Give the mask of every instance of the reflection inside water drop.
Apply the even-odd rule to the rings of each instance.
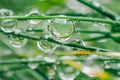
[[[42,13],[36,8],[34,8],[27,14],[25,15],[28,16],[42,16],[44,14],[40,14]],[[30,24],[33,24],[34,25],[39,23],[41,21],[39,20],[28,20]]]
[[[58,74],[61,79],[62,80],[74,80],[75,77],[79,74],[79,70],[77,70],[74,68],[66,64],[59,64],[57,67]]]
[[[107,67],[111,69],[120,70],[120,63],[114,62],[116,63],[112,62],[108,62],[106,65]]]
[[[57,44],[50,42],[46,40],[39,40],[41,41],[37,41],[37,45],[40,50],[46,53],[52,54],[57,47]]]
[[[39,65],[39,63],[28,63],[28,67],[32,69],[36,69]],[[28,60],[31,61],[36,60],[40,60],[42,56],[38,56],[34,58],[33,57],[29,57]]]
[[[36,69],[39,65],[38,63],[29,63],[28,66],[29,67],[32,69]]]
[[[13,14],[14,14],[12,10],[7,9],[3,8],[4,9],[0,9],[0,16],[4,17],[5,16],[13,16]]]
[[[60,41],[65,41],[69,39],[74,32],[75,31],[75,27],[73,23],[74,22],[68,21],[65,19],[55,19],[55,20],[51,22],[48,26],[48,30],[51,36],[52,37],[57,40]]]
[[[104,69],[104,63],[103,62],[98,60],[99,58],[99,56],[95,55],[90,55],[85,61],[82,67],[81,71],[89,76],[94,77],[95,77],[103,73]]]
[[[7,20],[2,20],[0,25],[1,29],[2,30],[7,33],[13,32],[16,28],[17,24],[17,21],[12,19],[5,19]]]
[[[47,75],[49,78],[50,79],[54,78],[55,74],[56,73],[54,68],[49,67],[47,71]]]
[[[96,29],[95,28],[100,31],[104,31],[102,32],[107,31],[109,30],[106,28],[106,24],[102,23],[94,22],[93,25],[94,28],[92,29]]]
[[[9,36],[10,42],[10,44],[14,47],[18,48],[22,47],[27,43],[27,39],[25,38],[19,37],[12,35]]]
[[[55,63],[57,61],[57,57],[54,55],[45,55],[43,58],[43,60],[49,63]]]

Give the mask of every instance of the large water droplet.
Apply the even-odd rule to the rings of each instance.
[[[14,14],[12,10],[5,9],[3,8],[4,9],[0,9],[0,16],[3,16],[1,17],[6,16],[12,16]]]
[[[98,62],[99,56],[95,55],[90,55],[85,61],[82,67],[81,71],[89,76],[94,77],[95,77],[101,74],[104,70],[104,66],[103,62],[99,61]]]
[[[2,21],[1,22],[0,26],[1,30],[2,30],[7,33],[13,32],[16,28],[17,24],[17,21],[12,19],[7,19]]]
[[[10,40],[10,44],[14,47],[18,48],[22,47],[27,43],[27,39],[22,37],[19,37],[12,35],[9,36]]]
[[[72,67],[65,64],[61,64],[57,66],[57,68],[58,74],[61,79],[62,80],[74,80],[74,78],[78,75],[79,71],[78,71]]]
[[[51,36],[52,37],[57,40],[60,41],[65,41],[69,39],[72,34],[73,34],[75,30],[75,27],[73,23],[74,22],[68,21],[65,19],[55,19],[55,20],[51,22],[48,26],[48,30]]]
[[[46,53],[52,54],[57,47],[57,44],[49,42],[50,41],[44,40],[39,40],[41,41],[37,41],[37,45],[40,50]]]

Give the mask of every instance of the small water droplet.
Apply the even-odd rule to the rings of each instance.
[[[27,39],[25,38],[19,37],[12,35],[9,36],[10,40],[10,44],[14,47],[18,48],[22,47],[27,43]]]
[[[113,69],[120,70],[120,63],[115,62],[117,63],[112,62],[108,62],[108,63],[105,65],[110,67],[109,68]]]
[[[80,44],[82,46],[86,46],[86,43],[82,40],[76,39],[70,42],[73,42],[71,43]],[[78,50],[80,48],[74,48],[73,46],[73,50]]]
[[[8,77],[13,77],[14,73],[13,71],[8,71],[4,74]]]
[[[97,41],[103,43],[109,41],[106,39],[101,39],[103,40],[99,40]]]
[[[63,56],[58,59],[62,60],[70,60],[74,58],[73,56]]]
[[[23,31],[20,29],[15,29],[14,33],[17,34],[21,33]]]
[[[29,20],[30,24],[37,24],[41,21],[38,20]]]
[[[52,63],[56,62],[57,60],[56,56],[52,55],[45,55],[43,58],[43,60],[47,62]]]
[[[40,16],[41,15],[42,17],[43,13],[42,15],[41,13],[37,8],[33,8],[28,14],[25,15],[28,16]],[[34,25],[39,23],[41,21],[39,20],[29,20],[28,19],[29,23]]]
[[[71,36],[74,32],[75,31],[75,27],[73,23],[74,22],[68,21],[65,19],[55,19],[55,20],[51,22],[48,26],[48,30],[50,34],[50,36],[59,41],[67,41]]]
[[[7,20],[2,20],[0,26],[1,30],[2,30],[7,33],[13,32],[16,28],[17,24],[17,21],[12,19],[5,19]]]
[[[12,10],[7,9],[3,8],[4,9],[0,9],[0,16],[4,17],[5,16],[13,16],[13,14],[14,14]]]
[[[116,20],[120,21],[120,17],[118,16],[117,18],[116,16]]]
[[[39,63],[28,63],[28,67],[30,67],[32,69],[36,69],[39,65]],[[31,61],[36,60],[40,60],[42,58],[42,54],[41,56],[38,56],[34,58],[33,57],[29,57],[28,60]]]
[[[96,7],[100,7],[102,5],[97,1],[93,1],[93,3]]]
[[[50,78],[54,78],[55,73],[56,73],[54,68],[48,68],[47,72],[47,76]]]
[[[81,71],[89,76],[94,77],[95,77],[101,74],[104,70],[104,65],[102,61],[98,61],[99,57],[100,56],[98,56],[94,54],[95,55],[90,55],[85,61],[82,67]]]
[[[96,30],[103,31],[107,31],[109,29],[106,28],[106,24],[102,23],[100,23],[94,22],[93,25],[94,28],[93,29],[97,28],[96,29]]]
[[[82,40],[76,39],[75,42],[78,43],[83,46],[86,46],[86,43]]]
[[[41,41],[37,41],[37,45],[40,50],[46,53],[52,54],[55,50],[57,48],[57,44],[49,42],[50,41],[44,40],[39,40]]]
[[[28,66],[29,67],[32,69],[36,69],[39,65],[38,63],[29,63]]]

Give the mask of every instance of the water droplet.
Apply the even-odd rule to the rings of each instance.
[[[109,29],[106,28],[106,24],[102,23],[100,23],[94,22],[93,25],[94,28],[92,29],[96,29],[95,28],[100,31],[107,31]]]
[[[33,8],[28,14],[25,15],[28,16],[37,16],[40,15],[38,16],[42,15],[40,16],[44,15],[42,14],[41,13],[37,8]],[[29,23],[34,25],[39,23],[41,21],[39,20],[29,20],[28,19]]]
[[[112,62],[108,62],[106,65],[106,66],[110,66],[108,67],[112,69],[120,70],[120,63],[114,62],[116,63]]]
[[[30,24],[36,24],[40,22],[39,20],[29,20]]]
[[[21,33],[23,31],[20,29],[15,29],[14,33],[17,34]]]
[[[62,60],[70,60],[74,58],[73,56],[63,56],[58,59]]]
[[[101,4],[97,1],[93,1],[93,4],[97,7],[101,7]]]
[[[120,17],[118,16],[117,18],[116,16],[116,20],[120,21]]]
[[[0,25],[1,29],[2,30],[7,33],[13,32],[16,28],[17,24],[17,21],[12,19],[5,19],[7,20],[2,20]]]
[[[51,63],[55,63],[57,60],[56,56],[52,55],[45,55],[43,58],[44,61]]]
[[[0,9],[0,16],[4,17],[5,16],[13,16],[13,14],[14,14],[12,10],[6,9],[2,8],[4,9]]]
[[[54,68],[48,68],[47,72],[47,76],[50,78],[54,78],[55,73],[56,73]]]
[[[39,15],[42,13],[36,8],[33,8],[26,16],[30,16]]]
[[[13,77],[14,73],[13,71],[8,71],[4,74],[8,77]]]
[[[86,46],[86,43],[82,40],[76,39],[70,42],[73,42],[71,43],[80,44],[82,46]],[[78,50],[80,48],[73,48],[75,47],[71,48],[74,50]]]
[[[28,67],[30,67],[32,69],[36,69],[39,65],[39,63],[28,63]],[[39,60],[43,57],[42,56],[38,56],[34,58],[33,57],[29,57],[28,60],[31,61],[35,60]]]
[[[97,41],[103,43],[109,41],[106,39],[101,39],[103,40],[99,40]]]
[[[89,76],[94,77],[95,77],[101,74],[104,70],[104,66],[103,62],[98,60],[100,57],[94,54],[95,55],[90,55],[85,61],[82,67],[81,71]]]
[[[36,69],[39,65],[38,63],[29,63],[28,66],[29,67],[32,69]]]
[[[77,39],[74,41],[72,42],[78,43],[83,46],[86,46],[86,43],[82,40]]]
[[[46,40],[39,40],[41,41],[37,41],[37,45],[40,50],[46,53],[52,54],[55,50],[57,48],[57,44],[50,42]]]
[[[18,48],[22,47],[27,43],[27,39],[25,38],[19,37],[12,35],[9,36],[10,40],[10,44],[14,47]]]
[[[74,80],[74,79],[78,74],[79,71],[78,71],[72,67],[65,64],[59,64],[57,67],[58,74],[61,79],[64,80]]]
[[[65,19],[55,19],[55,20],[51,22],[48,26],[48,30],[50,34],[50,36],[59,41],[65,41],[69,39],[74,32],[75,31],[75,27],[73,23],[74,22],[68,21]]]

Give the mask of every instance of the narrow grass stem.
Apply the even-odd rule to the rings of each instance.
[[[0,20],[8,19],[12,19],[23,20],[35,19],[40,20],[47,20],[59,18],[60,19],[65,19],[75,21],[81,21],[94,22],[106,23],[111,24],[120,24],[120,21],[116,21],[105,19],[94,18],[88,17],[80,17],[66,16],[6,16],[4,17],[0,17]]]
[[[33,60],[23,59],[20,59],[16,60],[10,60],[0,61],[0,65],[5,65],[8,64],[6,65],[11,64],[22,64],[35,63],[43,63],[43,60]],[[115,59],[109,58],[103,58],[105,59],[100,59],[98,60],[104,61],[117,62],[119,62],[120,60],[119,58],[113,58]],[[74,59],[70,58],[72,59],[66,59],[69,60],[73,60],[80,61],[84,61],[86,59],[82,58],[72,58]],[[61,60],[67,60],[65,59],[58,59]],[[53,63],[48,63],[48,65],[49,65]]]
[[[95,10],[101,14],[113,20],[117,20],[120,16],[116,13],[101,5],[99,6],[100,5],[96,5],[91,1],[92,2],[85,0],[78,0],[76,1],[80,2],[85,5],[93,9],[94,10]]]
[[[57,41],[50,37],[46,38],[45,37],[41,37],[37,36],[39,37],[24,35],[26,34],[20,34],[10,33],[6,33],[2,31],[2,33],[9,35],[7,34],[14,35],[20,37],[21,37],[33,40],[38,40],[36,41],[42,40],[46,40],[50,42],[62,45],[66,46],[79,48],[88,50],[95,51],[108,52],[112,50],[110,50],[104,49],[95,47],[87,46],[83,46],[79,44],[70,42],[61,42]]]

